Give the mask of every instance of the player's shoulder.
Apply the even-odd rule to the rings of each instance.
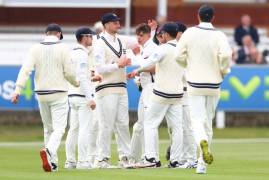
[[[192,26],[188,28],[184,31],[184,33],[182,34],[186,34],[194,32],[198,30],[197,26]]]
[[[217,32],[220,37],[225,37],[226,38],[227,37],[225,33],[223,31],[219,30],[218,31],[217,29],[216,34]]]

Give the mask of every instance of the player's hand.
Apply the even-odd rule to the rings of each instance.
[[[140,47],[141,46],[137,45],[133,47],[132,50],[135,55],[136,55],[140,53]]]
[[[94,110],[96,108],[96,104],[94,100],[90,100],[87,105],[90,109]]]
[[[151,31],[155,31],[157,29],[157,25],[158,25],[157,21],[153,19],[149,19],[148,21],[148,25],[151,27]]]
[[[17,104],[19,100],[19,94],[15,93],[12,95],[11,101],[13,104]]]
[[[117,63],[119,68],[123,68],[127,66],[131,65],[131,59],[125,57],[121,57]]]
[[[92,77],[91,81],[94,82],[101,82],[102,80],[102,76],[98,75],[96,75]]]
[[[127,78],[128,80],[135,77],[136,76],[138,76],[140,74],[136,71],[138,70],[136,70],[132,71],[132,72],[127,74]]]

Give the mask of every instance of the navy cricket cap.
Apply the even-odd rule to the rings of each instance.
[[[213,17],[215,12],[214,8],[212,6],[205,4],[203,5],[199,8],[198,13],[200,17]]]
[[[161,28],[161,33],[165,32],[169,34],[177,34],[178,30],[178,25],[176,23],[172,23],[171,22],[164,24]]]
[[[95,35],[95,32],[93,31],[89,28],[85,27],[82,27],[78,29],[77,30],[75,33],[77,39],[79,39],[81,36],[86,35]]]
[[[182,33],[187,29],[186,25],[178,21],[174,23],[177,24],[178,28],[178,32],[182,32]]]
[[[50,31],[60,32],[61,33],[60,40],[64,39],[63,38],[63,35],[61,27],[57,24],[53,23],[52,23],[48,25],[45,31],[45,33],[46,33]]]
[[[118,21],[121,19],[115,14],[113,13],[107,13],[103,15],[101,19],[101,21],[103,25],[109,22]]]

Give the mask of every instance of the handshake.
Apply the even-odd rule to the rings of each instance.
[[[123,68],[127,66],[129,66],[133,63],[131,63],[131,59],[126,57],[122,57],[118,60],[120,61],[117,61],[117,64],[119,68]]]

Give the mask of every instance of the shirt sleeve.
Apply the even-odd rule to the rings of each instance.
[[[96,69],[96,71],[100,74],[106,73],[110,73],[115,71],[119,69],[118,65],[116,63],[106,64],[105,61],[105,56],[104,54],[105,50],[100,43],[97,42],[95,46],[93,51],[94,65]]]
[[[77,50],[76,62],[78,62],[77,65],[77,79],[79,80],[80,84],[80,88],[82,93],[85,94],[87,100],[92,100],[94,97],[94,88],[91,83],[90,80],[90,76],[88,58],[88,54],[82,50]]]
[[[230,73],[230,69],[232,54],[232,50],[230,46],[227,38],[225,34],[221,33],[220,38],[218,43],[219,43],[218,60],[219,60],[220,70],[223,77],[227,74]]]
[[[72,65],[70,51],[68,48],[69,47],[64,46],[63,49],[62,53],[63,59],[63,71],[65,79],[73,85],[76,86],[78,86],[78,84],[76,80],[76,76],[75,71],[72,67]]]
[[[18,77],[16,83],[15,93],[17,94],[21,94],[22,89],[24,88],[27,81],[29,77],[34,69],[35,65],[35,57],[34,50],[35,49],[31,48],[28,54],[28,56],[26,60],[23,64],[18,75]]]
[[[162,47],[163,46],[159,46],[155,49],[157,50],[153,52],[146,60],[141,57],[143,56],[137,57],[139,63],[140,69],[139,67],[139,71],[142,71],[147,68],[161,61],[165,55],[165,53]]]
[[[175,58],[179,65],[183,67],[186,67],[187,65],[187,44],[186,40],[187,38],[186,33],[187,32],[183,33],[181,37],[176,46],[175,53]]]

